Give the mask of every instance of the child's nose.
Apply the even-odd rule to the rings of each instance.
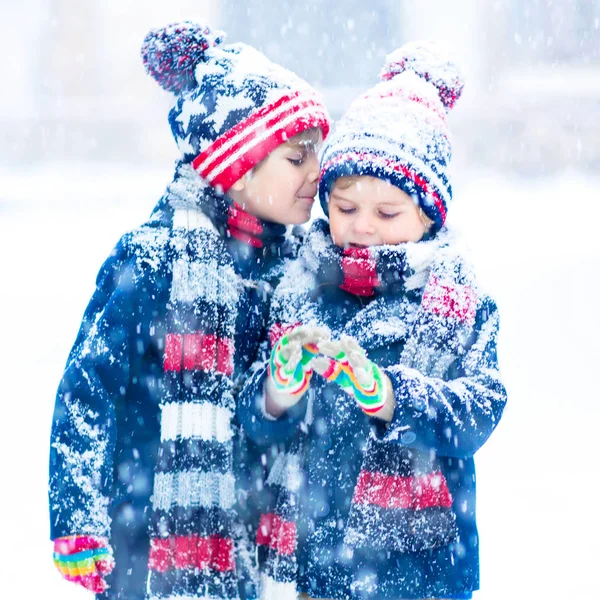
[[[307,179],[311,184],[317,181],[319,177],[319,161],[316,154],[313,153],[308,157],[307,162]]]
[[[355,218],[353,222],[354,229],[357,234],[371,234],[375,231],[371,217],[363,211],[359,211]]]

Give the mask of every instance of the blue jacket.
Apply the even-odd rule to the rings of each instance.
[[[335,275],[335,254],[326,224],[316,222],[304,243],[298,259],[289,266],[274,294],[269,321],[273,331],[298,323],[329,327],[334,339],[345,333],[354,337],[367,352],[368,358],[383,368],[393,385],[397,408],[390,426],[359,411],[353,399],[334,385],[313,374],[310,392],[281,418],[272,421],[263,414],[263,391],[267,362],[260,365],[248,381],[238,401],[239,418],[248,435],[260,444],[288,441],[288,450],[270,472],[269,482],[275,494],[285,498],[267,525],[279,531],[266,542],[264,577],[273,590],[292,585],[314,598],[468,598],[479,586],[478,534],[475,517],[476,491],[474,455],[497,426],[507,399],[499,377],[496,352],[498,317],[495,303],[477,288],[474,278],[467,273],[460,256],[447,258],[455,242],[446,230],[428,242],[432,256],[423,264],[422,242],[389,248],[379,253],[377,264],[379,280],[396,281],[369,298],[341,290]],[[423,551],[398,551],[393,549],[400,511],[388,510],[392,517],[376,535],[368,519],[356,520],[357,482],[366,465],[379,475],[387,475],[401,447],[427,458],[434,457],[450,492],[458,533],[452,543]],[[358,523],[358,535],[389,537],[390,545],[370,539],[371,545],[352,547],[348,531]],[[376,458],[367,441],[372,438],[382,445]],[[293,543],[287,544],[295,528],[297,549],[292,558]],[[449,296],[459,290],[468,309],[463,312],[459,296]],[[297,512],[289,507],[298,502]],[[289,502],[293,490],[297,499]]]
[[[169,187],[148,222],[138,229],[123,236],[100,270],[95,292],[85,312],[79,333],[71,351],[57,395],[51,433],[49,493],[51,538],[77,534],[108,536],[115,551],[116,567],[108,579],[111,588],[103,597],[144,598],[148,565],[148,525],[150,501],[160,439],[161,380],[165,376],[164,353],[172,273],[169,251],[174,214]],[[243,376],[254,359],[265,324],[270,289],[280,274],[283,260],[296,252],[295,236],[284,237],[285,227],[270,227],[275,234],[268,240],[271,251],[256,250],[224,234],[223,247],[231,254],[237,278],[247,283],[241,286],[235,329],[234,379]],[[211,201],[199,195],[199,205]]]

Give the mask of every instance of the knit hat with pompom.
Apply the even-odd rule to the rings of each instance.
[[[151,30],[147,35],[142,46],[142,58],[147,71],[164,89],[175,95],[175,102],[169,114],[169,122],[184,162],[191,162],[195,170],[214,187],[224,193],[240,178],[279,145],[293,136],[311,128],[321,128],[324,139],[329,131],[329,118],[321,98],[311,86],[291,72],[272,62],[255,49],[242,43],[223,46],[224,34],[193,22],[183,22]]]
[[[439,230],[445,222],[452,191],[447,170],[451,156],[451,145],[446,115],[461,95],[464,86],[461,74],[443,46],[429,42],[412,42],[401,47],[388,56],[381,75],[382,81],[353,102],[348,111],[337,124],[324,149],[321,163],[320,200],[326,214],[330,191],[336,179],[341,176],[366,175],[386,180],[409,194],[433,222],[432,232]]]

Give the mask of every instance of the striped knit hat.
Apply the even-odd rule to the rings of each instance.
[[[224,194],[241,177],[287,139],[310,128],[319,127],[325,139],[329,129],[329,119],[321,98],[313,88],[294,74],[269,60],[254,48],[240,43],[221,47],[224,34],[199,24],[183,22],[151,30],[147,35],[142,46],[142,56],[147,71],[166,90],[175,95],[175,102],[169,114],[169,122],[175,139],[185,162],[191,162],[197,173]]]
[[[428,42],[413,42],[405,45],[388,56],[378,84],[354,101],[347,112],[338,123],[324,150],[321,165],[320,199],[326,215],[330,191],[336,179],[341,176],[366,175],[387,180],[409,194],[433,222],[433,230],[437,231],[443,226],[452,194],[447,168],[451,157],[451,142],[446,120],[447,114],[460,96],[464,85],[460,72],[441,46]]]

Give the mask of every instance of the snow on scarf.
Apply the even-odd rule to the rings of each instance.
[[[341,250],[333,245],[326,221],[315,221],[289,276],[293,283],[282,295],[276,292],[272,308],[280,322],[272,323],[272,344],[288,327],[299,323],[323,325],[318,299],[322,285],[335,284],[356,295],[375,297],[359,314],[351,332],[366,349],[386,345],[386,339],[396,327],[407,330],[399,365],[431,377],[447,378],[448,367],[464,354],[472,333],[478,301],[482,301],[472,271],[462,257],[466,254],[450,230],[443,228],[434,238],[415,243],[375,247],[356,253]],[[402,445],[394,438],[402,433],[391,429],[382,439],[372,434],[366,447],[345,530],[345,542],[349,548],[373,548],[410,553],[441,547],[452,542],[457,534],[450,493],[436,459],[428,453]],[[296,524],[302,475],[302,458],[312,417],[309,403],[306,419],[288,452],[279,456],[267,480],[276,493],[277,501],[274,512],[262,517],[257,542],[267,552],[262,577],[262,598],[296,598]],[[418,303],[407,301],[401,314],[391,314],[385,300],[401,291],[417,293]],[[408,391],[417,404],[427,392],[416,388]]]
[[[234,343],[235,323],[243,282],[234,267],[229,237],[240,241],[234,256],[254,260],[250,249],[259,247],[262,257],[279,247],[285,231],[283,226],[264,223],[235,207],[227,197],[220,196],[197,175],[189,165],[181,164],[157,211],[172,215],[172,229],[167,256],[171,263],[172,275],[164,345],[159,457],[155,472],[151,519],[148,594],[149,598],[238,598],[238,573],[236,569],[236,541],[240,534],[235,522],[232,423],[235,410],[232,392],[235,348]]]

